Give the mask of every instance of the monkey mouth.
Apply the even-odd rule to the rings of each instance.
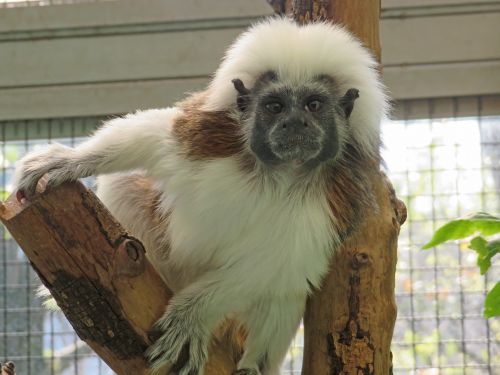
[[[273,148],[276,155],[283,161],[291,162],[295,165],[300,165],[316,156],[319,152],[321,147],[319,142],[313,138],[301,135],[297,135],[280,140],[275,143]]]
[[[297,135],[295,136],[291,136],[277,142],[277,147],[282,150],[287,151],[297,148],[307,149],[316,148],[319,146],[318,142],[313,138],[307,136],[301,135]]]
[[[288,137],[286,141],[286,143],[281,143],[282,147],[292,147],[303,146],[308,144],[312,141],[307,137],[301,135],[297,135],[299,136]]]

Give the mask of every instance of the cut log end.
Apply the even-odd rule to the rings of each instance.
[[[91,191],[78,182],[65,184],[53,189],[41,190],[28,201],[20,202],[15,194],[0,205],[0,218],[25,252],[43,284],[47,287],[77,333],[115,372],[121,375],[145,375],[150,373],[143,353],[156,337],[150,335],[152,327],[164,312],[172,293],[159,276],[148,259],[142,243],[128,234]],[[230,375],[235,369],[242,352],[241,332],[221,330],[212,345],[205,375]]]
[[[1,364],[0,365],[1,366],[0,375],[16,375],[16,373],[15,366],[13,362],[8,361],[8,362]]]
[[[150,342],[145,331],[162,315],[171,293],[146,259],[142,244],[128,235],[93,194],[80,183],[68,183],[47,191],[42,183],[38,193],[28,201],[19,200],[14,194],[4,203],[1,212],[1,220],[25,252],[34,268],[80,337],[119,374],[135,373],[146,374],[147,368],[143,354]]]

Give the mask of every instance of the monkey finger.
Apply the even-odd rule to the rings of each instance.
[[[53,188],[58,186],[67,181],[68,181],[72,180],[71,175],[71,173],[62,168],[58,169],[56,169],[52,170],[45,175],[43,179],[44,185],[42,188],[44,190],[47,188]]]
[[[21,178],[17,186],[16,195],[17,200],[21,203],[25,203],[27,201],[31,200],[36,195],[37,185],[41,177],[40,173],[28,173]]]
[[[26,196],[23,190],[17,190],[16,193],[16,197],[17,201],[21,203],[21,204],[25,204],[27,201]]]

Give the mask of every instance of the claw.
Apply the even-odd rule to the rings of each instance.
[[[16,198],[19,203],[24,204],[28,201],[27,200],[26,196],[23,190],[18,190],[16,193]]]
[[[206,358],[206,347],[204,340],[190,334],[184,331],[176,332],[175,329],[164,331],[163,335],[150,347],[146,353],[148,359],[153,373],[158,371],[165,366],[169,366],[171,372],[180,375],[199,375],[202,368],[204,367]]]

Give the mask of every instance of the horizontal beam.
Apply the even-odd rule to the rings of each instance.
[[[499,11],[494,13],[415,18],[385,19],[380,24],[382,47],[382,60],[385,66],[451,62],[475,61],[479,60],[500,59],[500,43],[498,39],[500,32],[500,6]]]
[[[197,20],[206,20],[254,17],[272,14],[272,9],[265,1],[229,0],[219,0],[210,2],[208,6],[198,0],[167,1],[161,0],[149,0],[145,1],[129,0],[121,0],[117,1],[104,1],[64,4],[53,6],[41,6],[10,8],[0,8],[0,33],[43,30],[49,29],[53,30],[73,28],[96,28],[123,25],[165,22],[175,23]]]
[[[469,6],[480,6],[486,4],[496,4],[500,3],[500,0],[410,0],[382,0],[382,11],[387,10],[401,8],[426,8],[441,7],[445,6],[452,7],[457,7],[466,5]]]
[[[389,88],[391,97],[399,100],[404,99],[427,98],[461,96],[499,94],[500,92],[500,60],[494,61],[459,63],[391,67],[384,69],[384,80]]]
[[[208,76],[193,78],[119,82],[23,88],[0,90],[0,120],[16,120],[83,116],[98,116],[124,113],[146,108],[168,107],[184,97],[186,93],[203,89],[208,81]],[[392,67],[385,68],[383,72],[384,80],[389,88],[390,94],[395,100],[480,95],[500,94],[500,61],[468,64],[466,63]]]
[[[201,29],[167,31],[158,25],[152,25],[149,33],[144,33],[136,29],[129,30],[129,34],[101,35],[47,39],[0,43],[0,70],[5,69],[5,74],[0,74],[0,88],[89,83],[206,76],[214,72],[228,45],[236,38],[246,25],[240,24],[236,26],[205,23],[198,25]],[[387,67],[425,64],[470,62],[500,59],[500,44],[497,37],[500,33],[500,12],[495,13],[406,19],[388,19],[381,22],[383,64]]]
[[[0,70],[9,69],[4,74],[0,74],[0,88],[90,83],[132,80],[159,79],[209,75],[215,70],[228,45],[241,33],[242,27],[233,29],[217,29],[189,32],[174,32],[109,36],[81,38],[70,38],[8,43],[0,43]]]
[[[167,107],[184,97],[185,93],[201,89],[207,82],[209,78],[194,78],[192,79],[181,79],[89,84],[33,88],[27,88],[4,90],[0,90],[0,120],[33,119],[82,116],[95,116],[126,113],[140,109]]]

